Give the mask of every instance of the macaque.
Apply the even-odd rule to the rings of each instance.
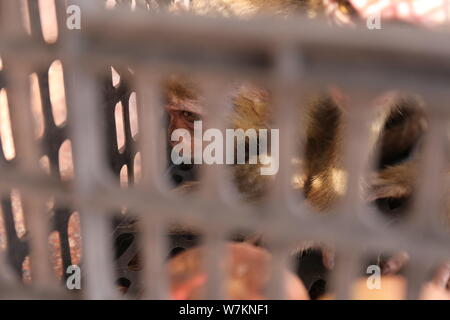
[[[382,122],[374,140],[373,150],[380,150],[376,155],[374,170],[365,183],[367,201],[377,207],[378,211],[394,223],[399,221],[406,216],[413,197],[415,186],[422,141],[427,129],[427,119],[424,109],[424,104],[418,96],[392,93],[384,101],[377,119]],[[303,164],[296,177],[293,189],[308,202],[311,207],[319,212],[328,212],[342,195],[343,176],[335,173],[343,171],[342,162],[343,131],[345,127],[344,115],[346,108],[346,101],[335,94],[336,90],[326,90],[310,98],[299,121],[299,130],[305,130],[303,143],[299,144],[299,157]],[[321,1],[279,0],[275,1],[253,0],[221,0],[213,1],[194,0],[190,1],[175,1],[172,7],[173,13],[182,10],[198,13],[249,18],[260,13],[269,13],[281,16],[286,16],[299,12],[320,14],[324,9]],[[230,128],[239,129],[260,128],[270,128],[273,120],[271,94],[270,90],[247,83],[242,83],[237,85],[233,93],[231,116],[229,120]],[[179,128],[193,130],[193,122],[202,118],[204,111],[203,96],[195,82],[174,75],[165,85],[167,102],[166,106],[169,116],[169,139],[174,129]],[[265,194],[271,177],[259,175],[259,164],[237,164],[232,166],[234,180],[238,191],[246,201],[257,203]],[[401,252],[380,263],[384,274],[397,273],[408,260],[407,254]],[[324,266],[333,266],[333,253],[325,248],[323,252]],[[448,267],[440,279],[447,279],[446,286],[450,273]],[[176,142],[170,141],[172,147],[177,143],[196,143],[184,140]],[[260,241],[260,236],[250,235],[248,239]],[[300,145],[305,147],[301,156]],[[304,251],[310,247],[301,246]]]
[[[402,221],[407,215],[414,193],[421,142],[426,131],[427,121],[420,99],[410,96],[404,96],[397,94],[384,109],[384,122],[374,147],[379,149],[374,170],[367,181],[366,198],[369,203],[377,208],[379,213],[386,217],[390,225]],[[342,145],[343,117],[345,106],[328,94],[323,94],[313,99],[305,109],[306,130],[303,171],[299,172],[303,180],[299,185],[293,185],[299,196],[305,199],[317,212],[326,212],[332,209],[337,199],[342,196],[340,181],[334,172],[341,170]],[[233,111],[231,116],[232,128],[268,128],[270,124],[270,95],[267,90],[244,86],[236,94],[233,100]],[[259,199],[263,199],[269,185],[270,176],[262,176],[258,169],[259,165],[251,164],[237,164],[232,166],[234,181],[239,192],[246,201],[257,203]],[[407,253],[400,252],[379,261],[383,274],[396,274],[406,265],[409,259]],[[334,253],[320,244],[299,244],[301,252],[318,246],[322,253],[323,265],[330,270],[334,262]],[[264,235],[255,234],[245,237],[246,241],[259,245],[264,239]],[[201,113],[194,113],[191,107],[182,120],[188,122],[202,117]],[[444,269],[446,273],[441,278],[449,277],[450,269]],[[189,183],[180,187],[189,189]],[[298,126],[301,128],[301,119]]]

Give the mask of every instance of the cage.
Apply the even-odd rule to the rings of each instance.
[[[367,30],[333,29],[313,21],[274,21],[270,20],[240,21],[181,16],[176,18],[151,13],[164,7],[164,1],[119,1],[115,10],[105,9],[104,1],[0,1],[0,59],[1,169],[2,211],[0,227],[2,253],[0,263],[0,296],[6,298],[116,298],[121,296],[117,287],[127,287],[127,297],[170,298],[164,261],[168,255],[198,244],[198,239],[190,234],[166,234],[170,221],[193,224],[204,230],[205,262],[209,277],[206,287],[206,298],[224,298],[224,272],[220,265],[226,250],[224,241],[232,230],[264,230],[270,240],[273,276],[268,283],[268,297],[285,298],[282,276],[292,245],[305,240],[331,242],[341,256],[331,279],[338,297],[348,298],[352,281],[358,276],[358,264],[368,252],[407,250],[412,254],[408,277],[408,297],[416,297],[432,266],[448,255],[449,237],[443,226],[437,223],[442,201],[441,191],[449,188],[442,174],[447,166],[448,146],[439,142],[448,138],[448,82],[450,71],[450,44],[447,31],[433,32],[396,27],[368,34]],[[202,170],[204,185],[198,198],[179,197],[169,191],[169,180],[189,180],[191,172],[178,167],[168,173],[166,135],[167,121],[161,97],[161,80],[172,72],[183,72],[197,77],[208,93],[208,126],[222,128],[224,124],[222,106],[226,98],[222,92],[233,77],[243,77],[264,83],[272,88],[278,100],[276,123],[289,134],[294,128],[295,104],[303,98],[294,83],[303,83],[305,90],[320,87],[327,83],[338,83],[350,92],[355,103],[351,107],[344,161],[348,176],[346,196],[336,211],[336,218],[317,216],[303,204],[293,204],[285,191],[290,182],[289,165],[293,150],[293,139],[280,139],[280,169],[271,194],[263,208],[250,208],[232,200],[235,195],[226,191],[226,169],[216,164]],[[366,128],[361,125],[368,117],[366,101],[380,92],[394,88],[420,93],[426,99],[430,120],[421,183],[411,221],[401,229],[387,230],[376,223],[369,225],[358,213],[371,210],[356,194],[369,151]],[[65,285],[72,272],[66,272],[72,265],[81,265],[83,290],[69,291]],[[82,29],[69,28],[68,16],[82,14]],[[139,251],[142,268],[132,268]]]

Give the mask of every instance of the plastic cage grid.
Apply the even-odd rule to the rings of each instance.
[[[125,7],[105,11],[103,1],[55,1],[59,38],[53,44],[43,39],[38,1],[27,1],[31,35],[27,34],[22,26],[21,1],[1,0],[0,51],[2,66],[0,73],[0,88],[6,88],[16,155],[11,160],[1,154],[2,215],[7,244],[1,263],[0,297],[60,297],[67,294],[55,280],[53,266],[49,263],[48,235],[55,230],[59,236],[62,270],[74,263],[68,232],[69,222],[75,211],[80,212],[83,243],[83,298],[114,298],[118,296],[114,279],[125,278],[136,284],[136,275],[125,266],[134,258],[139,241],[128,241],[136,236],[128,223],[116,222],[116,244],[126,243],[124,250],[116,250],[117,272],[111,238],[111,217],[122,217],[121,208],[126,207],[138,217],[142,232],[144,268],[141,280],[145,298],[168,298],[166,277],[161,277],[164,260],[169,249],[194,245],[195,239],[178,237],[169,246],[164,240],[164,231],[170,219],[193,222],[204,228],[208,273],[207,298],[223,298],[220,262],[225,234],[233,229],[265,230],[271,240],[274,274],[284,268],[289,246],[304,239],[333,242],[342,257],[333,278],[338,298],[346,296],[364,245],[374,251],[383,250],[409,249],[412,254],[408,291],[410,297],[416,297],[430,265],[448,254],[449,235],[430,222],[437,220],[427,212],[439,212],[440,194],[435,190],[447,190],[446,182],[440,174],[446,165],[447,150],[438,141],[447,136],[445,124],[448,118],[448,81],[450,73],[450,44],[448,33],[393,28],[387,32],[368,33],[360,30],[333,30],[310,21],[273,21],[257,20],[250,22],[187,17],[148,16],[147,10],[131,12],[126,7],[131,1],[119,1]],[[293,209],[284,192],[289,183],[288,163],[293,150],[292,141],[281,139],[280,171],[262,218],[255,219],[251,208],[232,205],[222,197],[224,170],[220,165],[204,168],[204,189],[201,197],[193,199],[177,198],[166,191],[167,184],[160,173],[165,171],[164,114],[161,106],[159,80],[173,71],[189,72],[209,80],[202,82],[207,89],[210,108],[218,108],[224,100],[221,90],[229,78],[238,75],[264,82],[274,89],[281,110],[277,120],[290,133],[295,104],[301,97],[293,83],[303,83],[305,88],[315,88],[327,83],[338,83],[353,93],[345,162],[348,173],[348,192],[334,219],[317,217],[301,205]],[[369,227],[355,215],[369,208],[359,200],[356,192],[369,151],[364,126],[357,125],[366,119],[363,102],[377,93],[395,87],[422,93],[429,104],[430,128],[426,145],[425,171],[421,174],[423,183],[414,209],[415,217],[403,230],[387,231],[378,226]],[[62,62],[67,103],[67,120],[56,126],[49,86],[49,67],[57,60]],[[36,72],[42,107],[43,133],[36,144],[33,115],[30,109],[29,75]],[[72,154],[76,174],[73,180],[61,177],[60,148],[68,138],[74,148]],[[27,224],[25,236],[18,236],[11,196],[12,189],[19,190]],[[82,9],[83,20],[82,31],[67,30],[65,26],[66,6],[77,3]],[[137,151],[142,154],[143,175],[139,184],[131,188],[121,188],[119,176],[126,167],[129,184],[133,184]],[[32,286],[24,288],[14,276],[8,277],[10,269],[21,275],[26,256],[31,256]],[[130,95],[137,93],[139,133],[133,136],[130,120]],[[269,284],[269,297],[284,297],[282,279],[274,275]],[[221,127],[223,120],[220,112],[212,112],[207,122],[211,127]],[[122,118],[124,134],[119,149],[117,131],[118,118]],[[45,176],[40,168],[42,156],[47,156],[50,174]],[[111,65],[122,79],[117,84],[111,81]],[[153,2],[137,1],[137,5],[150,9]],[[49,197],[55,198],[51,211],[46,206]]]

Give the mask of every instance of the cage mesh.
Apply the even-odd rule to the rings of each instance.
[[[220,298],[223,276],[218,259],[223,253],[226,234],[234,229],[265,230],[271,240],[274,274],[281,274],[292,243],[309,239],[335,243],[342,258],[333,279],[338,297],[348,297],[348,290],[362,255],[362,246],[367,245],[372,251],[405,249],[413,252],[409,291],[410,298],[416,296],[430,266],[448,253],[448,234],[430,224],[421,222],[435,219],[426,215],[425,205],[439,203],[439,195],[429,190],[446,190],[445,181],[437,185],[448,151],[436,142],[445,135],[450,67],[448,34],[396,29],[390,34],[375,35],[369,39],[360,31],[332,31],[304,21],[301,28],[291,22],[265,22],[239,23],[182,17],[172,20],[142,12],[164,8],[164,3],[148,1],[118,1],[125,7],[105,11],[103,1],[73,1],[83,8],[83,29],[70,31],[65,28],[66,7],[71,3],[55,1],[58,35],[45,31],[46,19],[39,15],[39,1],[1,1],[0,86],[3,96],[2,117],[10,114],[14,146],[7,140],[8,124],[2,124],[0,156],[3,194],[0,227],[0,244],[6,257],[0,268],[11,268],[16,275],[31,283],[33,290],[24,290],[15,279],[0,279],[8,285],[0,289],[0,296],[5,297],[17,292],[17,297],[42,296],[42,289],[51,297],[62,288],[51,279],[68,277],[65,271],[71,265],[81,263],[86,280],[85,298],[108,298],[116,296],[116,285],[130,287],[131,292],[145,291],[144,297],[167,298],[167,279],[161,275],[167,252],[195,245],[196,239],[186,235],[174,235],[168,245],[164,240],[168,218],[179,221],[194,221],[205,230],[206,261],[210,279],[207,288],[207,297]],[[166,195],[157,169],[165,170],[166,146],[161,144],[165,122],[159,97],[161,79],[176,70],[214,79],[203,83],[210,93],[211,105],[221,105],[221,89],[231,77],[244,74],[250,79],[262,80],[277,92],[282,111],[277,121],[288,128],[294,125],[290,118],[298,93],[291,83],[300,80],[313,87],[336,82],[354,91],[358,105],[353,105],[347,155],[368,153],[357,122],[365,119],[363,101],[381,91],[395,86],[419,92],[430,102],[431,130],[427,146],[430,156],[424,160],[428,169],[423,175],[423,189],[415,211],[417,217],[405,229],[389,232],[377,227],[368,227],[353,215],[359,210],[368,210],[351,191],[339,209],[340,218],[328,220],[312,216],[305,206],[292,211],[283,194],[290,175],[282,169],[262,219],[255,219],[251,209],[230,206],[221,196],[223,168],[212,166],[205,171],[206,191],[200,199],[182,200]],[[348,183],[349,190],[356,190],[365,158],[358,160],[352,157]],[[269,285],[269,297],[284,297],[282,279],[274,276]],[[61,81],[61,69],[64,75],[64,94],[52,98],[52,75]],[[140,275],[129,265],[141,247],[142,260],[146,262]],[[281,147],[281,166],[289,161],[291,152],[289,142]],[[213,111],[209,124],[220,124],[222,113]],[[29,26],[22,27],[24,4],[28,8]],[[415,37],[424,37],[427,46],[419,46],[411,40]],[[138,237],[135,227],[137,216],[142,233]],[[144,8],[131,13],[129,9],[131,5]],[[52,264],[46,263],[46,253],[52,256]],[[141,177],[136,188],[131,188],[137,177]],[[85,250],[81,251],[81,232]],[[405,57],[394,61],[391,56]]]

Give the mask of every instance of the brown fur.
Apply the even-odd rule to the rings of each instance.
[[[295,14],[303,14],[316,15],[325,11],[324,10],[323,1],[319,0],[233,0],[191,0],[189,9],[177,3],[171,7],[171,12],[178,12],[182,10],[189,11],[201,15],[232,17],[247,18],[253,17],[257,15],[267,15],[283,17],[291,16]]]
[[[395,163],[396,158],[408,157],[407,152],[414,153],[414,149],[421,139],[426,129],[426,118],[419,100],[411,96],[398,95],[395,99],[391,99],[382,111],[383,115],[379,117],[384,122],[379,133],[375,147],[380,148],[379,171],[373,174],[372,180],[369,184],[369,199],[373,200],[383,197],[411,197],[415,173],[414,158],[405,163]],[[303,178],[301,189],[312,206],[322,211],[328,209],[334,202],[339,195],[335,188],[334,171],[341,168],[340,158],[341,158],[343,120],[342,113],[343,108],[327,94],[320,94],[311,100],[305,109],[304,120],[299,119],[299,128],[306,124],[305,144],[303,172],[298,172]],[[236,91],[233,98],[233,110],[230,120],[231,127],[242,130],[271,128],[272,111],[270,91],[247,83],[240,86]],[[270,177],[259,175],[259,165],[242,164],[234,166],[234,174],[237,187],[247,200],[255,200],[263,196]],[[180,78],[171,78],[167,83],[168,100],[181,106],[197,105],[194,109],[202,110],[199,106],[199,95],[195,84]],[[191,106],[186,109],[192,111]]]
[[[367,188],[367,201],[372,202],[382,199],[409,199],[413,196],[417,170],[415,153],[426,130],[427,122],[419,100],[412,96],[397,96],[381,110],[377,121],[381,122],[373,147],[380,149],[375,170],[365,184]],[[303,120],[299,119],[299,130],[305,128],[304,154],[298,156],[302,160],[302,168],[297,174],[297,182],[295,188],[299,190],[312,207],[322,212],[331,208],[341,193],[336,182],[336,172],[341,172],[342,139],[345,126],[342,107],[326,93],[315,98],[306,106]],[[249,18],[259,14],[267,14],[284,17],[300,13],[316,16],[325,13],[321,0],[302,1],[288,0],[191,0],[191,7],[186,10],[202,15],[225,16],[235,16],[243,18]],[[239,88],[233,99],[233,112],[230,122],[233,128],[250,129],[270,128],[272,123],[270,91],[247,84]],[[246,200],[257,201],[266,193],[268,183],[271,177],[261,176],[258,165],[243,164],[233,166],[234,176],[237,188]],[[168,93],[172,100],[182,105],[185,98],[188,111],[202,109],[191,106],[199,103],[194,86],[172,83]],[[341,1],[340,11],[350,15],[354,14],[347,1]],[[324,254],[324,265],[332,265],[333,253],[330,249],[329,262]],[[306,250],[314,246],[314,243],[303,243],[300,250]],[[253,238],[257,241],[262,240],[259,236]],[[181,11],[178,7],[171,11]]]
[[[305,179],[303,186],[303,191],[306,197],[312,205],[320,210],[324,210],[330,207],[336,198],[338,192],[335,188],[334,171],[341,169],[342,137],[343,124],[342,109],[335,100],[325,94],[311,100],[306,109],[306,137],[303,172]],[[375,174],[377,178],[373,180],[374,187],[379,189],[371,193],[378,197],[395,195],[402,196],[411,195],[414,172],[414,165],[410,161],[405,164],[395,164],[395,159],[404,155],[406,150],[414,149],[424,132],[426,125],[426,119],[418,104],[413,104],[410,99],[407,104],[404,97],[400,96],[382,111],[385,115],[380,116],[385,123],[379,133],[378,142],[374,147],[382,147],[379,166],[384,169]],[[241,90],[238,97],[234,99],[233,128],[249,129],[268,128],[268,111],[264,108],[269,108],[268,97],[263,102],[245,90]],[[258,181],[258,165],[241,165],[237,170],[236,180],[238,181],[240,191],[250,193],[252,198],[256,197],[255,190],[263,191],[265,189],[254,184]],[[398,193],[385,191],[390,185],[394,189],[402,189]],[[388,158],[390,167],[385,164]]]

